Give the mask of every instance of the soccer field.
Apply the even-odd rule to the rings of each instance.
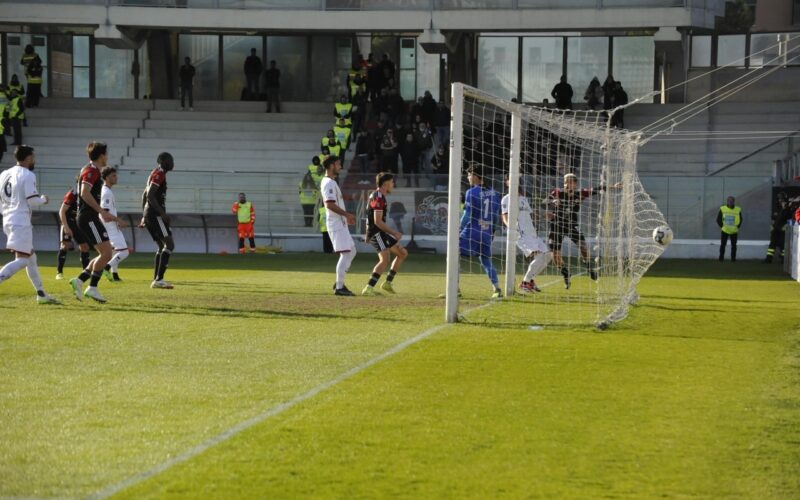
[[[336,256],[314,254],[203,256],[176,254],[167,277],[176,284],[175,290],[150,290],[152,255],[135,254],[120,268],[124,284],[101,283],[108,305],[75,301],[66,282],[54,281],[53,253],[39,256],[48,291],[65,301],[64,306],[38,306],[24,272],[0,286],[0,382],[0,497],[328,498],[673,497],[800,498],[800,288],[777,268],[752,262],[658,261],[639,286],[641,300],[626,320],[601,333],[591,328],[548,327],[532,331],[524,297],[487,304],[485,295],[465,293],[466,322],[444,326],[444,257],[413,254],[395,281],[398,296],[338,298],[331,293]],[[375,255],[358,255],[346,284],[356,292],[367,282]],[[77,254],[69,255],[67,274],[74,274]]]

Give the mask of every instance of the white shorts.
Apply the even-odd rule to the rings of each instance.
[[[334,252],[352,251],[355,247],[355,243],[348,229],[344,228],[331,230],[329,227],[329,236],[333,245]]]
[[[30,225],[19,225],[3,224],[3,230],[7,237],[6,249],[27,254],[33,254],[33,227]]]
[[[518,248],[522,251],[525,257],[529,257],[534,252],[541,252],[543,253],[551,251],[545,241],[538,237],[534,237],[526,234],[521,234],[517,244]]]
[[[118,228],[106,226],[107,233],[113,249],[118,251],[128,249],[127,244],[123,233]]]

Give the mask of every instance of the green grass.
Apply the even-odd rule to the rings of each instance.
[[[398,296],[341,298],[331,295],[335,257],[317,255],[175,256],[168,276],[176,290],[149,290],[151,256],[136,255],[124,264],[122,284],[101,284],[109,304],[77,303],[51,268],[43,268],[48,290],[66,301],[63,307],[36,306],[25,274],[0,285],[0,382],[0,497],[87,497],[128,481],[118,497],[268,498],[317,497],[675,497],[798,498],[800,488],[800,288],[772,266],[748,263],[660,261],[640,285],[641,299],[627,320],[602,333],[589,328],[551,327],[530,331],[530,302],[515,298],[471,311],[465,323],[443,328],[413,345],[183,461],[168,462],[240,424],[331,380],[443,322],[443,258],[413,255],[396,281]],[[375,257],[360,255],[349,275],[348,287],[361,290]],[[467,293],[468,307],[483,305],[484,297]],[[159,473],[148,473],[165,462],[172,465]],[[52,263],[52,253],[38,260]]]

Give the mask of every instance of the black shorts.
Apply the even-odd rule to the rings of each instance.
[[[163,220],[161,216],[151,216],[145,216],[145,226],[154,241],[159,242],[163,242],[172,235],[171,229],[168,223]]]
[[[384,232],[380,231],[372,235],[367,241],[375,248],[377,252],[381,252],[387,250],[396,245],[398,241],[392,236]]]
[[[95,246],[109,240],[109,238],[105,227],[101,222],[99,214],[95,213],[85,213],[79,213],[77,219],[77,227],[78,231],[83,237],[86,243]]]
[[[75,219],[67,219],[67,223],[69,228],[72,233],[72,237],[71,238],[65,234],[63,225],[60,230],[60,241],[62,242],[73,241],[79,245],[87,243],[86,239],[78,228],[77,223]]]
[[[577,226],[571,226],[567,227],[561,226],[551,226],[548,240],[548,244],[551,249],[555,251],[560,251],[562,243],[564,238],[567,238],[571,240],[577,245],[585,243],[585,238]]]

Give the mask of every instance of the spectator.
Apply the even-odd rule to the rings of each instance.
[[[418,97],[416,101],[412,105],[409,110],[409,115],[414,121],[414,125],[424,120],[423,119],[423,109],[424,97]]]
[[[412,177],[416,187],[419,187],[419,163],[421,154],[420,147],[412,132],[408,130],[404,136],[399,148],[403,166],[403,173],[406,178],[406,187],[411,187]]]
[[[432,164],[434,175],[434,190],[439,191],[447,191],[449,180],[449,146],[443,145],[439,145],[436,153],[432,159]]]
[[[382,88],[382,74],[380,68],[373,58],[373,54],[369,53],[367,61],[367,87],[369,94],[369,100],[374,103],[377,99]],[[372,111],[376,113],[376,110]]]
[[[450,109],[445,104],[444,100],[440,99],[438,103],[437,108],[434,114],[433,125],[435,128],[436,147],[449,147],[450,123]]]
[[[415,139],[418,145],[420,153],[420,170],[423,172],[431,172],[431,158],[434,152],[433,147],[433,140],[432,135],[425,122],[420,122],[418,126],[419,127],[415,134]]]
[[[398,156],[398,144],[394,134],[394,129],[388,128],[385,135],[384,135],[380,146],[381,152],[381,171],[390,172],[394,174],[398,174],[398,166],[397,162]]]
[[[313,227],[314,210],[319,198],[319,191],[310,171],[309,170],[304,176],[299,185],[299,197],[303,213],[305,227]]]
[[[393,87],[392,83],[394,80],[396,69],[395,65],[390,59],[388,53],[384,53],[381,62],[380,61],[379,66],[381,77],[381,88]]]
[[[360,167],[361,174],[367,174],[370,161],[374,156],[375,146],[373,133],[361,131],[357,135],[355,150],[355,157]],[[370,184],[368,180],[365,179],[358,183],[363,183]]]
[[[393,88],[388,91],[388,112],[390,119],[390,123],[395,124],[402,123],[405,113],[405,102],[401,96],[398,89]]]
[[[614,108],[628,104],[628,95],[624,90],[620,81],[616,81],[614,90],[612,96],[612,105]],[[624,128],[624,109],[616,110],[612,116],[611,125],[618,128]]]
[[[380,90],[380,91],[377,97],[373,102],[373,107],[374,111],[377,115],[379,120],[385,123],[389,122],[390,117],[389,114],[390,109],[389,98],[389,94],[388,89],[384,88]]]
[[[566,75],[562,75],[558,84],[556,84],[551,92],[551,96],[555,99],[556,107],[562,110],[572,110],[572,104],[573,90],[571,86],[567,81]]]
[[[430,126],[434,122],[434,118],[437,108],[437,104],[435,100],[434,100],[430,91],[425,91],[422,101],[422,119]]]
[[[604,82],[602,86],[603,94],[603,110],[610,110],[613,106],[613,94],[615,87],[615,82],[612,75],[609,74]]]
[[[775,208],[772,212],[770,238],[766,256],[763,262],[767,264],[772,263],[774,256],[777,254],[782,261],[784,254],[785,230],[787,221],[792,217],[792,208],[789,200],[785,192],[779,192],[777,195]]]
[[[355,133],[362,130],[367,108],[367,96],[360,88],[352,99],[352,127],[353,133]]]
[[[595,110],[599,106],[603,99],[603,90],[600,84],[598,77],[594,76],[584,94],[584,98],[587,102],[588,109]]]
[[[248,100],[256,100],[260,99],[259,81],[264,68],[261,59],[257,56],[257,52],[255,48],[252,48],[250,52],[250,56],[247,57],[244,64],[244,69],[247,85]]]
[[[738,233],[743,221],[741,211],[741,207],[735,205],[735,198],[729,195],[725,205],[721,206],[717,216],[716,222],[721,229],[721,234],[719,254],[719,262],[724,261],[725,250],[729,237],[731,242],[731,261],[736,262]]]
[[[193,82],[196,72],[195,67],[192,65],[189,57],[185,57],[184,64],[179,71],[181,99],[181,109],[186,110],[185,103],[186,98],[188,95],[189,106],[189,110],[193,112]]]
[[[41,69],[41,59],[35,51],[33,45],[29,44],[24,47],[24,53],[20,61],[20,63],[23,68],[26,78],[28,87],[28,91],[25,102],[26,107],[34,107],[33,102],[35,101],[38,105],[38,100],[40,92],[40,88],[42,83],[41,76],[41,71],[38,75],[38,77],[31,74],[31,67],[36,63]]]
[[[265,73],[265,86],[267,97],[267,108],[266,112],[270,113],[274,104],[276,113],[280,113],[280,71],[276,66],[277,62],[273,59],[270,63],[270,68]]]

